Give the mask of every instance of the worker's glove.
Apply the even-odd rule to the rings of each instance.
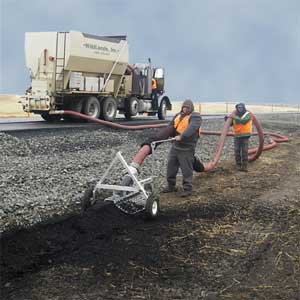
[[[129,167],[128,167],[130,171],[133,175],[137,175],[138,173],[138,172],[137,168],[134,167],[130,165]]]
[[[174,136],[174,129],[172,126],[168,126],[164,128],[159,130],[159,132],[154,136],[149,138],[144,142],[142,143],[141,147],[145,146],[143,145],[148,145],[151,149],[151,143],[156,141],[168,139],[170,137]],[[156,143],[154,149],[155,149],[162,143]],[[152,152],[152,148],[151,151],[149,154],[153,153]]]
[[[226,122],[228,118],[227,114],[224,118],[225,123]]]

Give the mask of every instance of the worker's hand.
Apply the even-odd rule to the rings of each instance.
[[[179,135],[175,137],[175,141],[181,141],[181,136]]]

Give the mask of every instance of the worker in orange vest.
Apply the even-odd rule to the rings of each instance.
[[[152,91],[157,89],[157,84],[156,79],[152,78]]]
[[[152,108],[155,110],[159,109],[158,108],[158,102],[159,94],[157,88],[157,82],[155,78],[152,78],[152,92],[151,96],[153,100]]]
[[[233,126],[234,142],[235,161],[237,170],[248,172],[248,149],[249,139],[252,133],[252,129],[253,117],[251,113],[247,111],[244,103],[240,103],[235,106],[236,109],[233,115],[232,126]],[[227,120],[227,117],[224,118]]]
[[[169,153],[167,167],[167,185],[161,191],[165,193],[173,192],[177,191],[176,184],[176,178],[179,168],[181,169],[183,177],[183,190],[180,194],[181,197],[189,197],[192,193],[193,166],[195,150],[201,128],[202,119],[199,113],[194,112],[194,106],[192,101],[188,99],[183,102],[180,112],[175,115],[169,125],[169,126],[173,128],[173,136],[175,136],[175,142],[173,143]]]

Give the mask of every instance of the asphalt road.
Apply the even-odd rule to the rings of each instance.
[[[19,131],[40,130],[51,129],[74,128],[94,128],[101,127],[104,125],[93,123],[89,123],[67,122],[61,121],[57,122],[49,123],[38,117],[32,118],[4,118],[0,119],[0,132],[12,132]],[[132,125],[153,124],[166,123],[171,120],[172,116],[170,116],[165,120],[159,120],[155,117],[137,117],[130,121],[123,118],[117,118],[115,122],[126,125]],[[219,118],[223,118],[224,114],[220,115],[202,115],[203,119]]]

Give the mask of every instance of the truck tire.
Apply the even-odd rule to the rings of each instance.
[[[159,107],[158,112],[158,118],[161,120],[165,120],[167,112],[167,101],[164,99],[162,99],[162,100]]]
[[[84,114],[94,118],[99,118],[101,112],[101,108],[99,100],[96,97],[92,96],[88,98],[87,98],[84,103],[83,112]]]
[[[115,119],[117,112],[117,104],[115,99],[111,97],[108,97],[102,101],[102,113],[101,115],[104,120],[108,121],[112,121]]]
[[[61,115],[51,115],[47,112],[43,113],[42,112],[41,116],[45,121],[49,122],[53,122],[60,121],[61,119]]]
[[[126,119],[131,119],[132,116],[136,116],[138,113],[138,99],[135,97],[131,97],[133,98],[126,99],[125,106],[125,112],[124,114]]]

